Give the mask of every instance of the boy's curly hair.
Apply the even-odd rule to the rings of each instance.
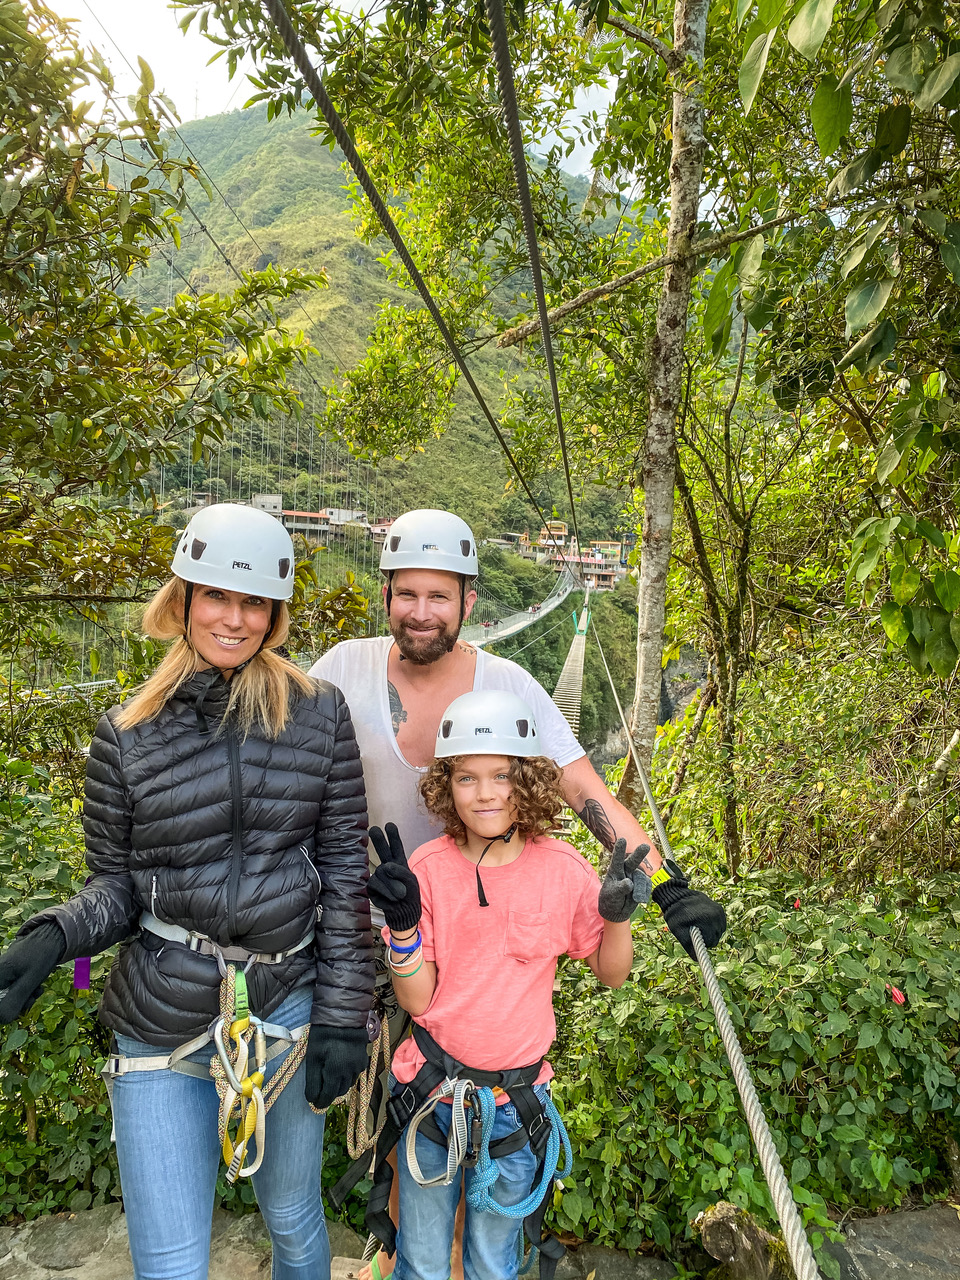
[[[517,808],[519,829],[525,836],[545,835],[556,828],[564,803],[560,788],[562,772],[553,760],[543,756],[523,758],[515,757],[510,758],[509,774],[512,786],[512,798]],[[420,784],[420,792],[427,810],[442,820],[445,833],[457,840],[465,839],[466,829],[454,805],[451,780],[454,771],[465,756],[436,759],[429,767]]]

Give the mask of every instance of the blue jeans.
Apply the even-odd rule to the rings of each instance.
[[[219,1101],[214,1082],[168,1070],[130,1073],[115,1080],[112,1102],[121,1181],[135,1280],[207,1280],[215,1187],[222,1158],[218,1136]],[[251,1180],[273,1245],[272,1280],[330,1280],[330,1254],[320,1187],[324,1117],[311,1112],[304,1094],[303,1068],[287,1084],[267,1114],[265,1124],[265,1159]],[[268,1020],[291,1029],[310,1021],[312,986],[294,990]],[[118,1051],[127,1056],[148,1056],[165,1052],[118,1034]],[[208,1064],[216,1049],[211,1044],[189,1060]],[[267,1082],[287,1057],[282,1053],[266,1065]]]
[[[448,1280],[456,1214],[461,1192],[461,1177],[456,1177],[451,1185],[423,1188],[412,1178],[406,1158],[406,1132],[397,1147],[399,1178],[399,1226],[394,1280]],[[464,1280],[517,1280],[522,1221],[475,1210],[467,1203],[463,1240]],[[528,1144],[516,1152],[498,1159],[500,1175],[490,1194],[502,1205],[518,1204],[530,1194],[539,1162]],[[435,1176],[446,1169],[446,1149],[417,1133],[416,1152],[421,1171],[427,1177]],[[497,1106],[491,1141],[510,1135],[522,1127],[513,1103]],[[452,1104],[442,1103],[433,1114],[444,1133],[448,1132]],[[475,1171],[467,1168],[462,1173],[467,1193],[470,1189]],[[547,1085],[534,1089],[541,1101],[547,1097]]]

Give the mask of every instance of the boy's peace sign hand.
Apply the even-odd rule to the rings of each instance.
[[[626,856],[626,840],[622,837],[615,842],[608,870],[599,894],[598,909],[602,918],[613,923],[620,923],[629,919],[637,903],[647,898],[638,895],[637,877],[645,874],[639,870],[640,864],[650,851],[650,846],[644,843],[638,846],[630,855]]]
[[[419,884],[415,873],[408,867],[403,845],[396,824],[386,823],[385,832],[376,826],[370,829],[370,837],[381,863],[375,870],[368,881],[368,892],[371,902],[382,911],[387,924],[391,931],[401,932],[412,929],[419,923],[422,912]]]

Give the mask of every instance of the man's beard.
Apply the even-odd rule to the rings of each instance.
[[[460,632],[460,624],[454,628],[441,630],[426,637],[410,630],[404,622],[389,622],[391,633],[403,658],[417,665],[429,665],[437,661],[454,648]]]

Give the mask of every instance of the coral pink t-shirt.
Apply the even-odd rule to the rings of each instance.
[[[552,998],[558,956],[565,954],[581,959],[598,950],[605,925],[598,912],[599,879],[594,869],[570,844],[545,837],[529,838],[518,858],[505,866],[479,866],[488,907],[479,906],[475,865],[462,854],[451,837],[444,835],[419,847],[408,860],[420,883],[423,913],[420,923],[424,958],[437,964],[437,983],[431,1003],[417,1020],[451,1056],[476,1069],[496,1071],[531,1065],[547,1053],[557,1033]],[[392,1059],[392,1072],[400,1083],[410,1083],[425,1061],[412,1036],[399,1045]],[[537,1082],[549,1080],[554,1073],[545,1061]]]

